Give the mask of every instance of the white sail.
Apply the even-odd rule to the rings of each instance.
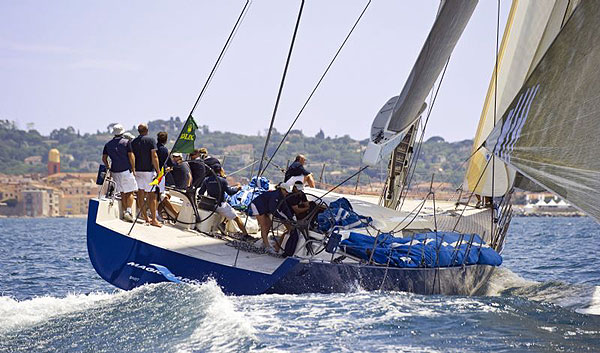
[[[574,1],[564,0],[514,0],[511,7],[498,55],[497,73],[495,68],[491,79],[473,146],[473,155],[470,159],[464,183],[465,189],[484,196],[502,196],[512,187],[516,171],[497,158],[492,156],[488,151],[480,147],[493,128],[506,111],[511,102],[559,32],[566,18],[572,11]],[[491,157],[495,159],[488,162]]]
[[[600,1],[581,1],[563,27],[510,105],[507,111],[485,141],[485,148],[522,173],[596,219],[600,220],[600,146],[597,139],[600,132],[600,79]]]
[[[446,63],[469,20],[479,0],[443,0],[431,30],[404,86],[399,96],[389,100],[377,116],[373,124],[371,132],[371,139],[363,158],[363,163],[367,165],[374,165],[380,161],[382,157],[392,152],[397,145],[401,142],[406,132],[419,117],[423,104]]]

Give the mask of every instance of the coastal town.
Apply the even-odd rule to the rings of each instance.
[[[0,217],[81,217],[87,215],[89,200],[98,194],[99,187],[96,183],[96,173],[84,172],[61,172],[60,151],[53,147],[48,153],[46,173],[33,173],[17,175],[0,174]],[[527,216],[582,216],[583,214],[564,201],[559,199],[550,193],[532,193],[516,192],[514,200],[514,210],[518,215]],[[340,187],[339,191],[348,194],[363,194],[378,195],[382,185],[375,184]],[[438,183],[433,185],[440,199],[451,199],[455,193],[450,183]],[[429,191],[430,183],[420,183],[413,186],[408,196],[412,198],[422,197]],[[24,163],[42,163],[42,156],[32,156],[25,158]],[[243,178],[231,178],[236,182],[248,182]],[[467,199],[462,197],[461,201],[466,203]]]

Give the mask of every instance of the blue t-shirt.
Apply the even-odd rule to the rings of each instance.
[[[171,165],[167,164],[165,167],[165,163],[166,162],[169,155],[169,152],[167,148],[161,143],[157,143],[157,154],[159,162],[159,168],[166,167]]]
[[[135,155],[135,166],[136,171],[150,172],[155,170],[152,161],[152,150],[156,150],[157,146],[156,141],[152,137],[145,135],[140,135],[131,141],[130,145]]]
[[[108,155],[111,161],[111,165],[110,170],[115,173],[122,172],[127,170],[131,170],[131,166],[128,155],[129,152],[132,152],[131,146],[129,140],[121,136],[116,136],[111,140],[105,144],[103,151],[103,155]]]
[[[304,176],[311,174],[311,173],[307,171],[301,163],[297,161],[295,161],[290,165],[285,174],[284,181],[285,182],[287,182],[291,177],[303,175]]]
[[[281,202],[285,197],[281,191],[277,189],[277,190],[268,191],[257,196],[252,202],[255,205],[259,215],[269,214],[273,214],[279,217],[282,217],[282,213],[286,218],[291,219],[293,215],[286,202]]]

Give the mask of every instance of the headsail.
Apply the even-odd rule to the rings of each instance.
[[[561,29],[564,20],[572,11],[570,0],[548,0],[544,1],[528,0],[516,0],[512,3],[498,55],[497,71],[494,69],[484,104],[483,109],[473,145],[473,155],[470,159],[464,183],[465,189],[484,196],[499,196],[505,194],[512,186],[515,179],[515,171],[496,158],[488,163],[489,158],[493,158],[488,151],[479,147],[506,111],[509,105],[527,78],[531,73]],[[516,179],[523,188],[527,180],[520,176]],[[496,103],[496,112],[493,111]]]
[[[371,129],[371,140],[363,157],[363,163],[370,165],[376,164],[385,154],[389,154],[402,140],[406,132],[420,116],[420,110],[435,82],[444,67],[469,20],[479,0],[442,0],[437,17],[413,68],[399,96],[390,99],[376,118]],[[381,113],[385,113],[385,119],[380,118]]]
[[[501,123],[497,124],[485,142],[485,147],[524,175],[557,194],[599,221],[600,219],[600,146],[597,139],[600,134],[600,55],[600,1],[582,1],[578,5],[519,93],[512,101]]]

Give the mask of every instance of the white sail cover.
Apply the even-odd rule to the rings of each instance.
[[[418,117],[418,113],[451,54],[470,18],[479,0],[442,0],[436,19],[420,53],[393,109],[393,113],[387,126],[389,131],[401,132],[408,128]]]
[[[552,42],[559,32],[567,12],[569,0],[515,0],[512,4],[507,21],[498,55],[497,72],[495,67],[488,89],[477,131],[474,140],[472,153],[463,184],[466,189],[480,195],[487,196],[501,196],[510,190],[515,179],[515,171],[480,147],[493,128],[506,111],[509,105]],[[528,180],[522,178],[516,178],[521,186]],[[495,159],[488,162],[491,157]]]
[[[485,148],[530,179],[559,195],[575,206],[596,219],[600,220],[600,117],[600,1],[581,1],[571,16],[510,105],[507,111],[485,141]]]

